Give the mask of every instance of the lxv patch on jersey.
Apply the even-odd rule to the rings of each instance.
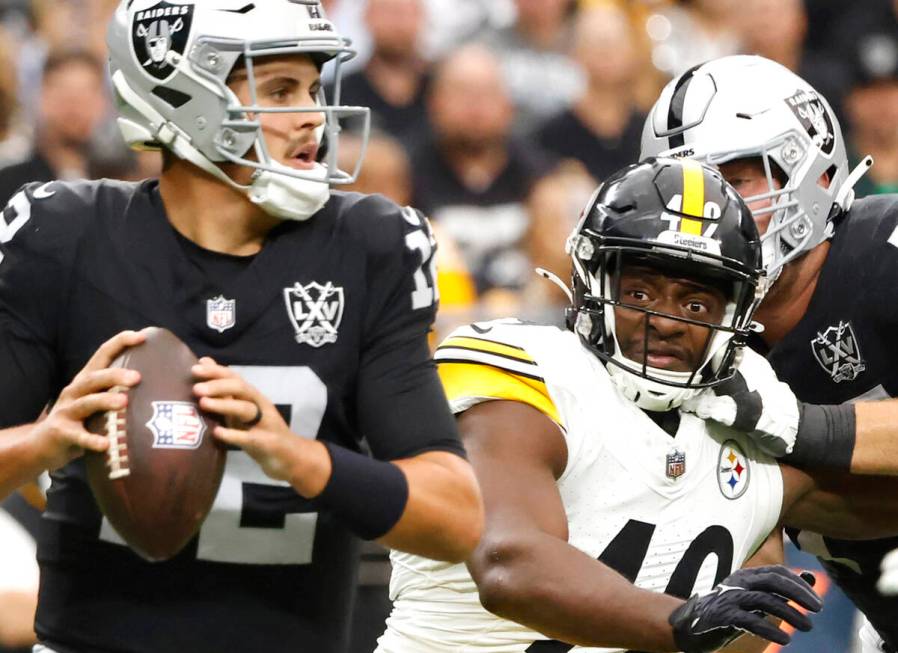
[[[812,352],[816,360],[831,377],[834,382],[853,381],[866,369],[854,331],[849,321],[840,321],[838,325],[832,326],[821,332],[811,341]]]
[[[325,284],[312,282],[303,286],[297,282],[293,286],[284,289],[284,297],[289,319],[295,331],[296,342],[317,348],[337,341],[339,327],[342,320],[345,300],[343,288],[334,286],[330,281]]]

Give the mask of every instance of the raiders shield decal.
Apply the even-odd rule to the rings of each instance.
[[[344,292],[342,287],[335,287],[330,281],[323,285],[316,282],[312,282],[304,286],[298,283],[283,290],[288,316],[295,331],[296,342],[306,344],[316,348],[336,342],[344,308]]]
[[[136,12],[132,26],[132,43],[135,57],[140,66],[151,76],[161,81],[168,79],[175,71],[168,58],[170,51],[180,55],[184,53],[190,32],[194,9],[194,4],[171,4],[163,0],[152,7],[142,11]]]
[[[834,382],[853,381],[865,370],[866,366],[862,358],[858,343],[851,325],[849,321],[840,321],[838,325],[832,326],[821,332],[811,341],[812,352],[816,360],[831,377]]]
[[[835,142],[834,128],[830,117],[819,97],[815,93],[800,90],[785,100],[787,104],[809,135],[816,146],[827,155],[831,155],[833,151]]]

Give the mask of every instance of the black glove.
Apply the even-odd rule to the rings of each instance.
[[[745,631],[781,645],[789,644],[790,636],[766,620],[765,615],[777,616],[800,631],[811,630],[810,619],[786,603],[791,600],[809,611],[818,612],[822,607],[822,600],[812,589],[814,576],[806,571],[799,576],[782,566],[770,566],[740,569],[726,578],[709,593],[701,596],[695,595],[671,613],[669,623],[673,626],[674,638],[678,649],[687,653],[702,653],[714,651],[726,645]]]

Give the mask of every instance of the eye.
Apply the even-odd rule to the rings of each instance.
[[[648,293],[643,290],[639,289],[630,289],[625,292],[625,295],[630,301],[627,303],[642,304],[646,303],[650,301],[650,297]]]
[[[289,90],[285,87],[279,87],[272,90],[269,94],[270,98],[278,102],[286,102],[289,96]]]
[[[695,300],[687,302],[686,307],[687,311],[693,314],[702,314],[708,312],[708,308],[705,303]]]
[[[317,99],[317,97],[322,87],[320,82],[316,82],[310,86],[309,93],[313,100]]]

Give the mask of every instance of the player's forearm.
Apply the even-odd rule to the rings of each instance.
[[[793,452],[784,459],[789,464],[808,469],[823,468],[849,471],[855,474],[882,475],[898,475],[898,400],[889,400],[830,406],[800,405],[800,423]]]
[[[34,426],[30,424],[8,429],[0,430],[0,499],[5,498],[19,487],[38,476],[46,470],[46,461],[41,455],[32,434]]]
[[[409,459],[394,461],[407,477],[409,491],[407,503],[399,521],[380,541],[386,546],[430,558],[455,562],[461,562],[468,558],[478,544],[483,528],[483,507],[478,485],[469,463],[457,455],[446,452],[428,452]]]
[[[856,420],[856,436],[854,449],[851,459],[851,472],[858,474],[898,475],[898,399],[874,402],[859,402],[854,405]]]
[[[640,589],[613,570],[554,536],[537,532],[505,534],[500,540],[485,538],[468,565],[477,584],[484,607],[498,616],[521,623],[554,639],[583,646],[599,646],[648,651],[677,651],[668,617],[683,601],[667,595]]]

